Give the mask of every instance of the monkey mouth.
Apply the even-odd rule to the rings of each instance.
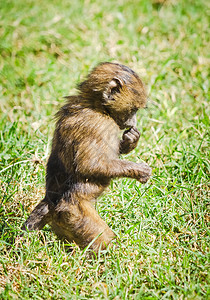
[[[122,124],[118,124],[118,125],[121,131],[122,130],[127,130],[125,131],[129,130],[128,131],[132,128],[134,127],[132,126],[125,126],[127,125],[120,123]]]

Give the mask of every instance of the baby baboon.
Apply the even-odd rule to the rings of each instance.
[[[46,186],[46,196],[34,209],[24,225],[24,230],[41,229],[46,223],[50,224],[55,233],[61,238],[76,242],[82,249],[90,243],[90,248],[97,252],[100,247],[104,249],[115,235],[105,222],[99,216],[91,204],[100,195],[109,184],[111,179],[117,177],[127,177],[134,178],[145,184],[151,175],[151,169],[146,163],[136,163],[119,159],[119,154],[128,153],[136,147],[140,134],[136,127],[136,113],[138,109],[145,107],[147,97],[142,82],[136,73],[124,65],[104,62],[98,65],[78,87],[79,95],[67,97],[68,101],[59,111],[56,116],[57,121],[52,144],[52,151],[47,165]],[[125,129],[121,140],[118,139],[119,131]]]

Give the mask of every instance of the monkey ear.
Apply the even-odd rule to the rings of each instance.
[[[120,89],[122,88],[123,83],[121,79],[115,77],[108,83],[107,87],[103,93],[103,98],[104,96],[105,101],[110,100],[115,100],[113,96],[117,93],[120,93]]]
[[[114,96],[116,93],[120,93],[120,89],[122,88],[123,84],[122,80],[118,78],[114,77],[108,84],[106,88],[103,93],[103,97],[105,101],[105,102],[109,100],[115,100],[114,97]]]
[[[123,84],[122,80],[118,78],[114,77],[109,83],[108,90],[111,95],[113,95],[120,92],[121,87],[122,89]]]

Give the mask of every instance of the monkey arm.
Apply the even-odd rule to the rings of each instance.
[[[131,178],[136,179],[142,183],[146,183],[151,175],[151,168],[145,163],[135,163],[130,161],[118,160],[114,160],[110,162],[110,167],[109,165],[111,175],[113,175],[110,177],[127,177]]]
[[[151,175],[151,168],[145,163],[134,163],[134,162],[117,159],[112,159],[108,160],[102,157],[99,158],[86,160],[78,164],[77,172],[81,175],[86,178],[97,178],[102,180],[106,178],[127,177],[136,179],[142,183],[146,183]]]
[[[129,129],[123,132],[122,140],[120,142],[120,151],[119,149],[120,154],[126,154],[130,152],[131,151],[136,148],[138,141],[140,137],[140,133],[137,129],[137,128],[134,127]]]
[[[83,142],[79,144],[76,150],[74,159],[75,171],[78,177],[89,179],[96,179],[102,182],[105,180],[118,177],[128,177],[136,179],[143,183],[147,182],[151,174],[151,168],[147,164],[143,163],[136,163],[124,160],[120,160],[117,155],[119,150],[119,142],[115,144],[113,143],[110,144],[105,138],[103,139],[99,137],[91,140],[91,137],[87,135],[83,140]],[[131,148],[138,142],[139,134],[136,130],[130,130],[124,134],[124,140],[127,146],[127,140],[132,136],[134,136],[130,145],[130,141],[128,144]]]

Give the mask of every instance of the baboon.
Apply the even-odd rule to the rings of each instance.
[[[41,229],[46,223],[50,224],[54,232],[62,239],[66,239],[70,242],[74,241],[82,248],[88,246],[96,252],[100,249],[105,249],[115,235],[105,222],[101,218],[93,207],[93,203],[109,184],[111,179],[117,177],[131,177],[145,184],[151,175],[151,168],[145,163],[137,163],[119,159],[119,155],[128,153],[136,147],[140,134],[136,127],[136,113],[138,109],[145,107],[147,98],[144,86],[137,74],[129,68],[121,64],[104,62],[94,68],[85,81],[78,85],[78,95],[66,97],[68,102],[55,114],[57,121],[52,144],[52,150],[47,164],[46,185],[46,193],[44,198],[35,208],[25,223],[22,229]],[[121,130],[125,130],[120,141],[118,137]]]

